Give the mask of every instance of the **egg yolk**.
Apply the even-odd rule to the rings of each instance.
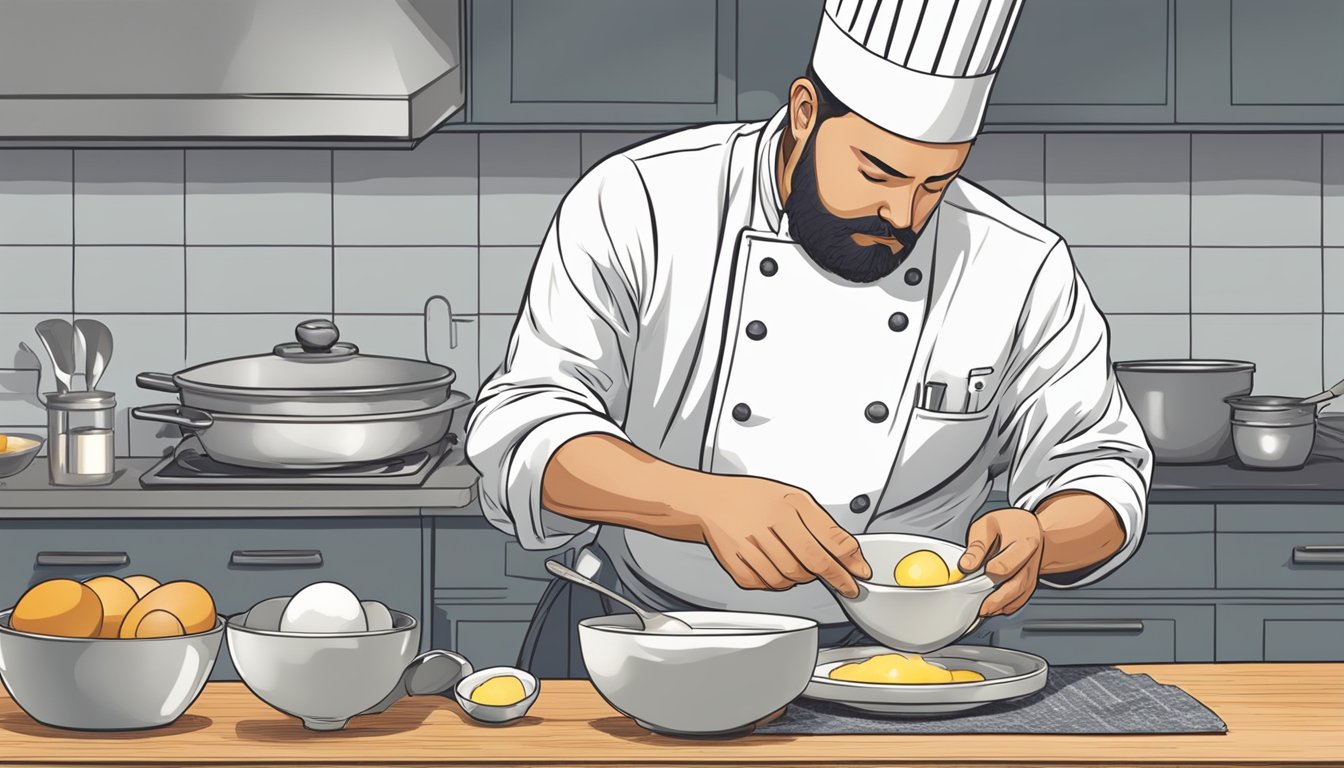
[[[984,680],[983,676],[971,670],[950,670],[927,662],[919,655],[906,656],[894,653],[875,656],[862,662],[845,664],[835,668],[829,674],[830,679],[852,682],[879,684],[935,684]]]
[[[949,583],[949,570],[943,558],[933,551],[922,550],[909,553],[899,561],[894,572],[894,577],[898,586],[907,587],[926,587],[941,586]]]
[[[8,436],[0,434],[0,453],[7,452],[8,448]]]
[[[526,692],[522,683],[518,678],[510,675],[501,675],[490,679],[475,688],[469,697],[471,701],[479,704],[495,706],[508,706],[519,702],[526,698]]]

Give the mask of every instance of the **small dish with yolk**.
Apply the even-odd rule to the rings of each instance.
[[[455,698],[465,713],[475,720],[492,724],[503,724],[522,718],[534,703],[540,690],[540,683],[534,676],[522,670],[511,667],[498,666],[477,671],[461,680],[454,688]]]

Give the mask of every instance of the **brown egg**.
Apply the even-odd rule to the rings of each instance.
[[[161,585],[158,581],[150,577],[143,575],[133,575],[125,578],[124,582],[130,586],[135,592],[138,598],[142,598],[154,589]]]
[[[144,615],[137,626],[135,634],[135,638],[152,638],[182,636],[185,632],[182,623],[171,613],[165,610],[154,610]]]
[[[140,599],[127,614],[120,629],[120,638],[136,638],[140,622],[152,611],[161,610],[173,614],[181,624],[186,635],[208,631],[214,627],[216,620],[215,606],[209,593],[201,585],[188,581],[175,581],[159,586]]]
[[[11,615],[10,627],[21,632],[75,638],[92,638],[98,636],[103,618],[103,608],[97,593],[87,585],[70,579],[53,579],[35,585],[22,596]]]
[[[139,598],[134,589],[119,578],[112,576],[100,576],[83,582],[96,593],[101,602],[103,614],[99,638],[118,638],[121,624],[126,614]]]

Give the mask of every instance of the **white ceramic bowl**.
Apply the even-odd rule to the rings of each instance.
[[[872,580],[857,582],[859,595],[851,599],[832,591],[842,608],[854,623],[876,641],[895,650],[913,653],[926,653],[946,647],[966,635],[980,624],[979,610],[984,598],[993,591],[995,584],[982,571],[968,575],[951,584],[935,587],[900,587],[895,584],[894,571],[897,564],[904,556],[919,550],[930,550],[942,557],[950,569],[955,568],[965,549],[962,545],[934,538],[907,534],[882,533],[856,535],[862,552],[873,571]]]
[[[6,433],[9,439],[9,449],[0,454],[0,478],[12,476],[18,474],[28,467],[43,445],[44,439],[40,435],[24,433]]]
[[[215,664],[224,630],[224,620],[217,618],[213,630],[180,637],[129,639],[93,639],[54,637],[16,631],[9,626],[12,610],[0,611],[0,677],[13,700],[34,720],[56,728],[107,731],[144,729],[168,725],[182,715],[199,696]]]
[[[393,628],[389,630],[342,634],[290,633],[246,627],[246,612],[229,617],[226,632],[230,655],[241,679],[252,692],[275,709],[301,719],[305,727],[314,730],[339,730],[350,718],[379,704],[399,683],[406,667],[416,656],[420,638],[420,627],[413,616],[393,610]]]
[[[541,685],[534,676],[522,670],[510,667],[492,667],[474,672],[461,680],[454,688],[455,698],[464,711],[474,719],[484,722],[497,724],[506,723],[523,717],[537,699]],[[508,705],[490,705],[478,703],[470,699],[471,694],[478,686],[495,677],[511,674],[521,681],[525,695],[521,701]]]
[[[652,634],[643,632],[637,616],[624,614],[586,619],[578,623],[582,656],[593,685],[610,705],[651,731],[678,736],[731,735],[748,730],[758,721],[792,702],[806,687],[816,663],[818,648],[817,624],[811,619],[755,613],[711,612],[671,612],[674,616],[707,633]]]

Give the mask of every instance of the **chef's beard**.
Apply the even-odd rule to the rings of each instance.
[[[815,129],[806,142],[801,156],[791,177],[791,190],[784,208],[788,215],[790,233],[814,262],[824,270],[850,282],[871,283],[890,275],[907,258],[919,236],[912,228],[895,228],[879,216],[844,218],[830,214],[821,201],[817,190],[814,144],[817,133]],[[896,253],[886,244],[859,245],[852,238],[857,233],[898,240],[902,247]]]

